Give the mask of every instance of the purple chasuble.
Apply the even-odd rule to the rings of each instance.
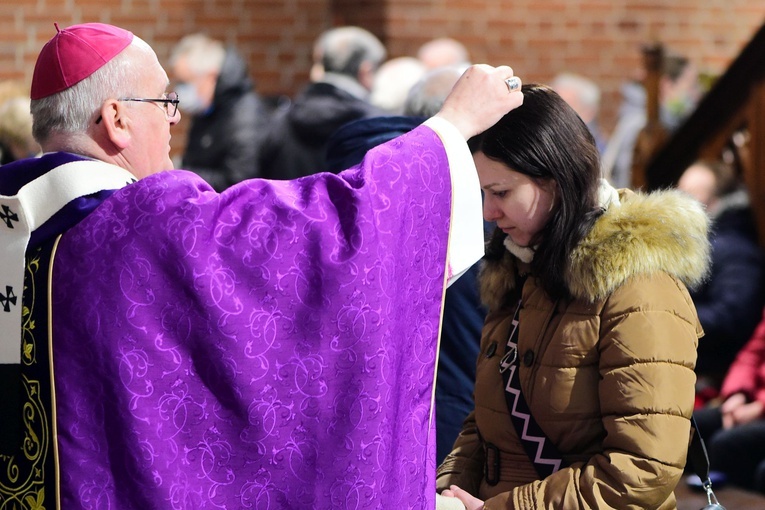
[[[337,175],[318,174],[295,181],[248,180],[218,194],[191,172],[173,171],[156,174],[117,191],[61,238],[53,263],[53,355],[62,507],[67,509],[286,508],[434,508],[435,444],[431,406],[449,230],[451,188],[446,153],[437,135],[427,127],[421,127],[371,151],[360,166]]]

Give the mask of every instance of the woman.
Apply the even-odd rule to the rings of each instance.
[[[699,203],[674,190],[647,195],[615,190],[599,179],[598,152],[585,125],[562,99],[546,86],[524,85],[524,104],[471,142],[480,182],[485,194],[484,216],[498,225],[488,249],[481,282],[481,294],[490,310],[484,326],[478,362],[474,412],[468,417],[450,455],[438,469],[438,487],[444,496],[457,496],[468,509],[605,508],[676,508],[673,491],[684,470],[694,398],[694,365],[701,328],[686,286],[700,283],[708,265],[707,218]],[[534,454],[543,453],[536,466],[527,454],[509,412],[508,401],[515,397],[502,378],[515,375],[531,414],[541,428],[541,439],[524,441]],[[516,308],[519,328],[511,337]],[[557,449],[559,467],[547,449]],[[546,434],[544,450],[536,450]]]

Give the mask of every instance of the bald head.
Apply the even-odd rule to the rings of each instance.
[[[401,113],[410,88],[417,83],[425,73],[425,68],[417,58],[404,56],[388,60],[380,66],[375,76],[370,100],[373,104],[390,113]]]
[[[741,183],[732,166],[722,161],[699,160],[693,164],[684,171],[676,186],[706,206],[708,213],[714,215],[721,198],[731,194],[740,189]]]
[[[417,57],[428,70],[446,66],[468,66],[470,62],[469,53],[463,44],[456,40],[451,38],[438,38],[425,43],[419,49],[417,53]]]

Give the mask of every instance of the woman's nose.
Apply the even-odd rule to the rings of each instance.
[[[484,199],[483,210],[483,215],[485,220],[491,222],[495,222],[500,216],[498,208],[491,206],[491,199]]]

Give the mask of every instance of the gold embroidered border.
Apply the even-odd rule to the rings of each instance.
[[[53,326],[52,307],[53,295],[52,291],[53,273],[54,262],[61,235],[59,235],[55,241],[51,252],[49,266],[49,272],[47,280],[48,284],[48,332],[49,366],[50,380],[52,437],[54,469],[54,484],[56,506],[57,510],[61,510],[60,485],[60,461],[58,445],[58,432],[57,428],[55,375],[54,370],[53,347]]]
[[[0,467],[5,473],[0,479],[0,510],[27,508],[34,510],[44,509],[45,495],[45,472],[44,467],[50,450],[51,422],[40,392],[42,382],[38,380],[30,380],[24,375],[22,379],[25,395],[23,406],[24,441],[18,455],[23,455],[26,461],[21,465],[15,455],[0,455]],[[24,289],[24,294],[29,296],[31,308],[22,307],[22,334],[21,345],[22,353],[21,360],[24,365],[31,366],[37,363],[38,342],[35,336],[34,310],[36,305],[37,291],[35,278],[40,268],[40,249],[25,265],[26,284],[30,286]],[[7,481],[8,485],[2,482]]]

